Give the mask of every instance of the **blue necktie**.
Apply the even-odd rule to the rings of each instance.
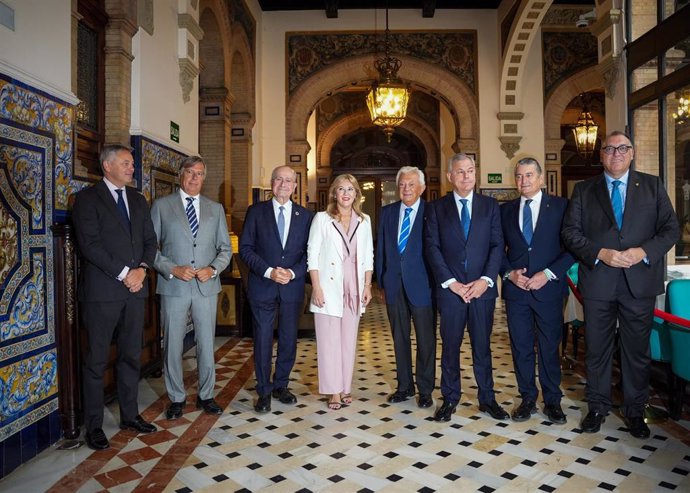
[[[623,208],[622,197],[618,187],[623,183],[619,180],[613,180],[612,183],[611,200],[615,219],[620,230],[622,226],[623,216]]]
[[[533,235],[532,213],[531,209],[530,204],[533,200],[528,198],[525,202],[523,210],[523,227],[522,229],[523,235],[527,244],[530,246]]]
[[[279,210],[279,214],[277,222],[278,230],[281,242],[281,246],[285,244],[285,237],[284,239],[285,231],[285,218],[284,213],[285,207],[280,205]]]
[[[191,231],[194,238],[196,238],[198,232],[199,226],[194,206],[193,204],[195,199],[194,197],[187,197],[186,199],[188,203],[186,209],[186,213],[190,226]]]
[[[467,241],[470,228],[470,217],[468,207],[467,205],[468,199],[459,199],[462,205],[461,214],[461,223],[463,230],[466,241]]]
[[[413,209],[410,207],[406,207],[403,221],[401,227],[398,243],[398,250],[401,255],[404,252],[409,238],[411,226],[410,215]]]
[[[123,191],[122,189],[115,189],[116,194],[118,195],[117,202],[117,207],[125,222],[126,226],[131,227],[131,225],[129,217],[125,203],[122,195]]]

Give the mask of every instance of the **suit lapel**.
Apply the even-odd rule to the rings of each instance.
[[[452,193],[447,196],[448,198],[445,204],[446,213],[449,219],[451,229],[455,231],[456,237],[457,235],[464,244],[467,241],[464,236],[464,233],[461,227],[460,218],[457,205],[455,203],[455,195]],[[472,203],[476,203],[474,199]],[[470,230],[471,233],[471,227]]]
[[[610,197],[608,191],[608,187],[603,172],[595,184],[595,194],[600,203],[605,214],[610,221],[613,225],[617,226],[614,215]]]
[[[393,240],[397,249],[399,234],[398,230],[401,201],[399,201],[394,203],[393,207],[391,208],[391,212],[386,219],[387,222],[386,227],[390,233],[390,236],[395,240]]]
[[[110,191],[105,183],[101,179],[95,186],[99,196],[108,211],[114,216],[116,220],[121,226],[128,236],[131,236],[131,231],[127,226],[117,207],[117,205]],[[128,196],[128,201],[130,217],[130,224],[132,217],[134,200],[130,201]]]
[[[287,237],[284,249],[287,249],[288,245],[293,241],[299,226],[304,219],[305,215],[298,210],[295,203],[293,201],[291,209],[290,223]],[[278,232],[277,225],[276,221],[276,232]],[[278,236],[279,239],[279,233]]]
[[[187,228],[183,228],[186,234],[191,241],[193,238],[186,213],[185,208],[183,205],[181,196],[179,190],[169,195],[169,199],[171,202],[171,207],[175,215],[181,223],[185,224]]]
[[[636,210],[634,205],[637,201],[637,195],[639,191],[639,179],[637,173],[633,170],[629,171],[626,193],[623,216],[623,220],[621,229],[625,226],[626,222],[626,218],[625,211],[632,210]]]
[[[525,245],[527,245],[527,243],[523,236],[519,221],[520,211],[521,198],[518,198],[507,205],[510,209],[508,214],[509,220],[508,228],[514,229],[513,230],[512,234],[514,234],[521,238]]]
[[[536,222],[536,225],[533,232],[533,237],[536,237],[539,233],[546,226],[542,227],[543,223],[547,221],[549,216],[550,210],[550,198],[544,191],[542,194],[542,198],[540,207]]]

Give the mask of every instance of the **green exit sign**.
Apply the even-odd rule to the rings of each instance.
[[[503,183],[502,182],[502,174],[500,173],[489,173],[488,176],[488,183],[497,184]]]
[[[180,142],[180,135],[179,124],[176,123],[172,121],[170,121],[170,139],[175,142],[178,143]]]

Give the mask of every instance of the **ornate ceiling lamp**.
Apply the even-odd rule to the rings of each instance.
[[[579,97],[583,103],[582,111],[575,126],[572,128],[578,153],[585,158],[589,158],[592,156],[596,143],[599,127],[594,121],[588,108],[588,106],[584,99],[583,94]]]
[[[372,123],[382,128],[387,137],[389,143],[395,127],[400,125],[405,120],[409,96],[409,88],[399,79],[397,74],[402,64],[401,60],[390,55],[388,16],[388,9],[386,5],[386,27],[384,37],[384,57],[375,60],[375,67],[379,73],[379,79],[373,83],[367,97],[367,105],[369,109]]]
[[[683,125],[687,124],[690,120],[690,93],[684,91],[681,95],[678,101],[678,106],[675,113],[673,113],[673,117],[677,125]]]

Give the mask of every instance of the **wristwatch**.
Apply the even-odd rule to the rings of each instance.
[[[212,269],[212,273],[213,271],[211,278],[213,279],[217,277],[218,275],[217,269],[215,267],[211,266],[210,266]]]

